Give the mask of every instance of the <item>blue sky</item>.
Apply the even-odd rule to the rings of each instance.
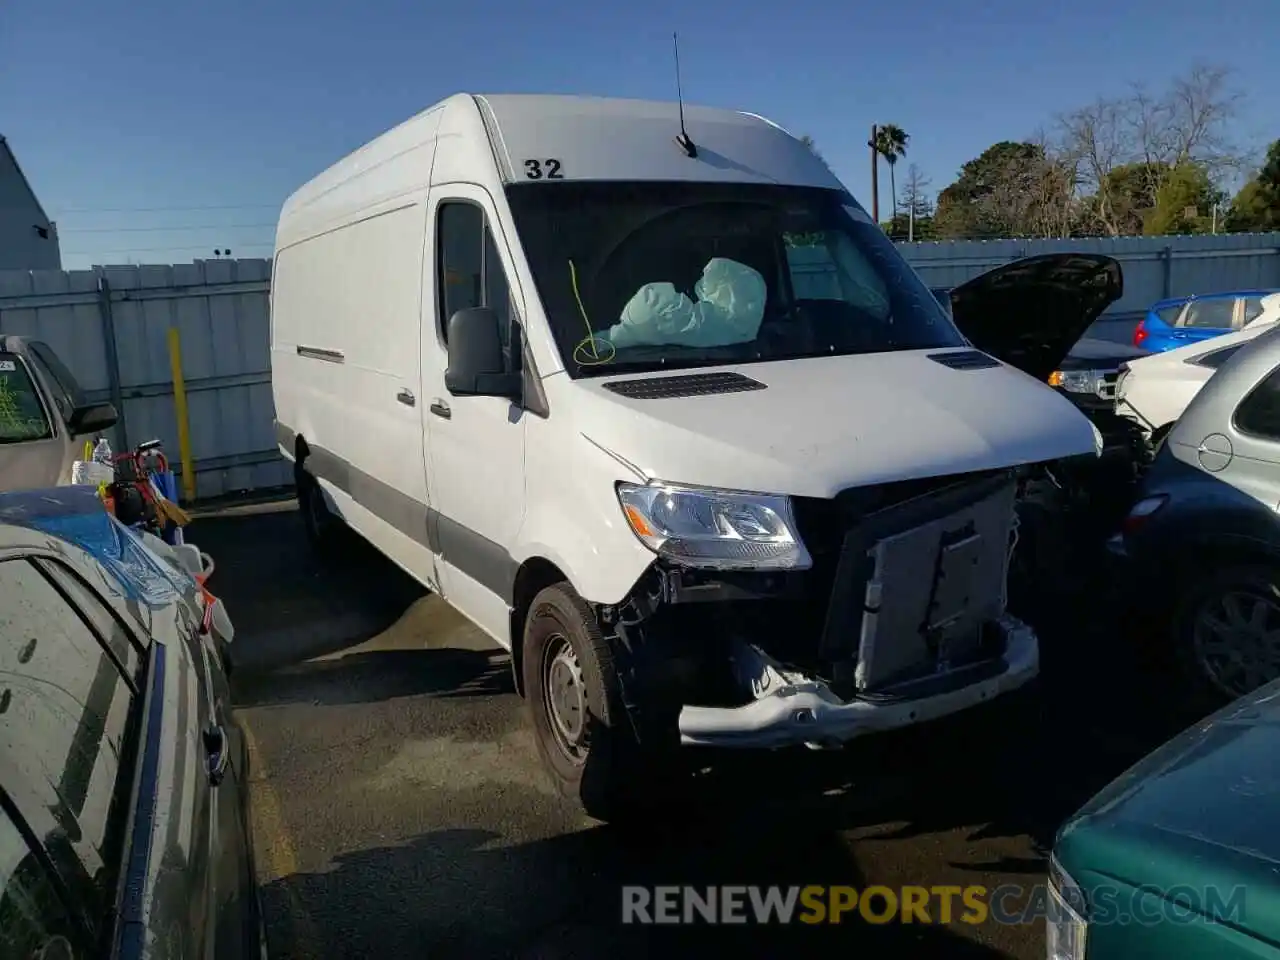
[[[1280,135],[1280,0],[1117,0],[1057,5],[1029,0],[922,0],[893,4],[745,0],[531,3],[526,0],[465,0],[459,3],[314,0],[135,0],[119,5],[93,0],[8,0],[0,6],[0,126],[61,233],[66,268],[102,263],[188,261],[229,245],[237,256],[269,255],[278,205],[292,189],[361,143],[452,92],[569,92],[671,99],[674,91],[670,32],[679,30],[686,99],[766,114],[798,135],[808,132],[845,183],[869,204],[868,127],[874,122],[896,122],[912,135],[908,159],[921,165],[936,192],[953,180],[961,164],[997,140],[1027,137],[1056,113],[1141,80],[1158,87],[1196,59],[1234,67],[1248,100],[1234,133],[1259,148]]]

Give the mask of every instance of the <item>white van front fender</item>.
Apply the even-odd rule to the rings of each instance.
[[[639,479],[623,463],[581,434],[553,436],[542,433],[556,430],[551,421],[534,421],[526,443],[526,514],[512,554],[518,565],[537,557],[555,564],[586,601],[601,604],[619,604],[654,560],[654,554],[640,542],[628,525],[616,495],[616,482]]]
[[[514,558],[519,566],[536,557],[548,561],[558,567],[582,598],[593,604],[620,604],[656,557],[639,541],[626,524],[615,498],[612,505],[617,517],[609,517],[601,511],[590,511],[583,503],[555,502],[531,503]]]

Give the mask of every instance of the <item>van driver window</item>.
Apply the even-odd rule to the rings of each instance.
[[[437,216],[439,294],[441,335],[447,343],[448,319],[459,310],[482,306],[491,308],[498,314],[505,344],[510,344],[511,312],[508,281],[482,208],[468,202],[446,202],[439,206]]]

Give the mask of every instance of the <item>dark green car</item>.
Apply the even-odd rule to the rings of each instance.
[[[1232,960],[1236,958],[1280,958],[1280,684],[1278,680],[1229,705],[1163,745],[1098,794],[1059,830],[1051,863],[1048,956],[1053,960],[1105,960],[1144,957]]]

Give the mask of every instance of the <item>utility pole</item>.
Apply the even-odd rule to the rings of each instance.
[[[878,156],[876,145],[878,130],[878,125],[874,124],[871,127],[871,137],[867,144],[870,148],[872,193],[872,217],[878,227],[880,223],[878,202]]]
[[[915,208],[914,197],[909,207],[909,230],[908,243],[914,243],[914,230]]]

